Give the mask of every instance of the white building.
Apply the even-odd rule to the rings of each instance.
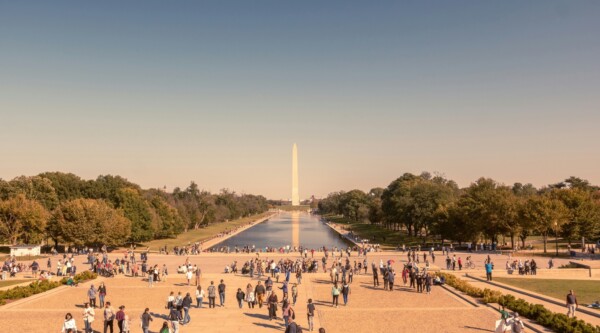
[[[39,245],[16,245],[10,247],[10,255],[19,257],[20,256],[36,256],[41,254],[41,246]]]

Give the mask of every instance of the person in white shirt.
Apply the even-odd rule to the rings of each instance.
[[[205,294],[204,290],[202,289],[200,285],[199,285],[195,291],[196,295],[197,304],[197,308],[202,308],[203,299]]]
[[[75,333],[77,332],[76,323],[71,314],[72,313],[67,313],[65,317],[65,320],[62,327],[62,333]]]
[[[85,329],[84,333],[92,333],[93,331],[91,325],[95,318],[95,313],[94,309],[90,306],[89,307],[89,303],[84,303],[83,319],[85,327]]]

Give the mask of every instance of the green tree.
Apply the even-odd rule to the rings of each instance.
[[[528,219],[535,228],[543,237],[544,249],[545,254],[547,251],[547,239],[550,234],[559,232],[564,223],[568,222],[569,213],[567,207],[559,200],[553,197],[552,192],[547,192],[541,195],[528,198],[525,210],[524,211],[524,217]]]
[[[140,194],[137,189],[129,188],[124,188],[117,191],[116,202],[116,207],[122,210],[125,217],[131,221],[131,227],[130,240],[133,242],[141,242],[150,240],[154,238],[153,218],[149,205]]]

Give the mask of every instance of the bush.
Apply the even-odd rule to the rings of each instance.
[[[19,286],[6,290],[0,291],[0,305],[5,305],[7,300],[16,300],[29,297],[58,287],[66,284],[68,279],[64,278],[59,281],[50,281],[46,280],[40,281],[35,281],[26,286]],[[89,271],[84,271],[74,276],[73,280],[78,283],[97,278],[97,274]]]
[[[554,313],[539,304],[532,304],[522,299],[518,299],[509,294],[505,295],[498,291],[494,291],[489,289],[482,289],[475,287],[451,274],[440,273],[446,278],[447,284],[473,297],[482,299],[484,303],[497,303],[512,311],[519,313],[522,316],[534,320],[539,324],[556,332],[561,333],[596,333],[600,332],[600,326],[595,326],[578,319],[568,317],[564,314],[560,313]]]

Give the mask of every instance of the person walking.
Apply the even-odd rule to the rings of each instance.
[[[64,323],[63,323],[61,332],[64,333],[66,333],[70,331],[76,333],[77,331],[76,323],[71,313],[67,313],[65,316],[65,318]]]
[[[84,333],[92,333],[93,331],[91,324],[92,324],[95,318],[95,313],[94,308],[89,305],[90,304],[86,302],[84,305],[83,318],[84,324],[85,330],[84,328]]]
[[[204,295],[205,294],[203,289],[202,289],[200,285],[199,284],[195,291],[196,293],[197,308],[202,308],[202,306]]]
[[[338,306],[338,301],[340,293],[340,289],[338,286],[337,282],[335,282],[332,288],[332,298],[333,296],[332,302],[332,306],[337,308]]]
[[[393,291],[393,288],[395,280],[395,272],[393,269],[389,269],[388,276],[388,287],[390,291]]]
[[[119,333],[123,333],[123,322],[125,318],[125,310],[124,312],[125,307],[123,305],[119,307],[119,311],[116,312],[115,319],[117,320],[117,324],[119,329]]]
[[[191,318],[189,314],[189,310],[193,302],[193,301],[189,292],[188,292],[182,301],[182,306],[184,311],[183,320],[183,325],[187,325],[191,320]]]
[[[193,276],[193,274],[192,270],[189,270],[186,272],[187,284],[189,286],[191,285],[191,281]]]
[[[315,307],[311,298],[308,299],[307,310],[307,316],[309,331],[313,331],[314,327],[314,321]]]
[[[211,283],[209,287],[208,288],[209,308],[215,308],[216,289],[216,288],[214,285],[214,281],[211,281]]]
[[[225,295],[226,285],[224,284],[224,280],[221,279],[219,286],[218,284],[218,289],[220,300],[220,306],[223,307],[225,306]]]
[[[297,299],[298,295],[298,288],[297,284],[294,283],[292,286],[292,291],[291,289],[292,297],[292,305],[295,306],[296,304]]]
[[[179,333],[179,323],[182,319],[181,312],[176,309],[177,308],[173,308],[170,310],[169,317],[168,316],[170,323],[171,321],[172,331],[174,333]]]
[[[103,314],[104,314],[104,328],[103,332],[106,333],[108,328],[110,328],[110,333],[114,333],[114,325],[115,313],[112,307],[110,302],[106,302]]]
[[[263,303],[264,299],[264,296],[266,292],[264,285],[262,285],[260,280],[259,280],[256,287],[255,288],[255,296],[259,306],[259,308],[262,308]]]
[[[573,290],[570,290],[569,293],[566,298],[566,305],[568,310],[567,315],[569,317],[575,317],[575,314],[578,307],[578,303],[577,299]]]
[[[170,330],[169,325],[167,321],[165,321],[162,326],[160,330],[159,329],[159,333],[170,333]],[[144,333],[146,333],[145,331]]]
[[[149,308],[145,308],[144,312],[141,316],[141,326],[143,333],[149,333],[149,330],[150,322],[154,320],[153,319],[151,315],[149,313]]]
[[[243,303],[245,299],[245,293],[241,290],[243,289],[239,288],[238,289],[236,293],[236,300],[238,301],[238,305],[240,309],[243,308]]]
[[[255,300],[255,296],[254,289],[251,284],[248,284],[246,291],[245,300],[247,302],[248,306],[248,308],[254,308]]]
[[[290,324],[291,320],[296,317],[295,316],[294,311],[290,303],[286,300],[283,301],[282,312],[282,317],[283,317],[286,329],[287,329]]]
[[[485,264],[486,277],[487,281],[492,281],[492,278],[493,264],[489,259]]]
[[[524,332],[524,328],[525,328],[524,324],[521,320],[518,313],[515,312],[512,321],[512,327],[511,325],[512,331],[514,333],[520,333]]]

